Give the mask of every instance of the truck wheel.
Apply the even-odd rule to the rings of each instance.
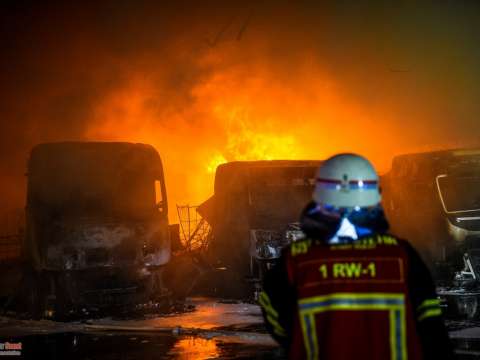
[[[479,312],[479,300],[477,296],[474,295],[468,296],[459,296],[456,300],[457,311],[460,316],[467,319],[472,320],[478,318]]]

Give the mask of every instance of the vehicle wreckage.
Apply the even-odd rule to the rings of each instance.
[[[136,303],[160,296],[164,290],[161,277],[162,267],[169,262],[171,255],[168,218],[168,208],[162,164],[157,151],[150,145],[128,143],[79,142],[38,144],[31,152],[28,163],[27,186],[26,227],[23,248],[24,271],[23,298],[32,314],[36,316],[49,316],[62,317],[88,306],[98,307]]]
[[[455,316],[474,318],[480,316],[480,201],[477,195],[480,182],[480,149],[450,150],[396,156],[393,160],[391,170],[381,177],[384,207],[391,225],[391,232],[411,241],[426,261],[434,276],[442,302],[449,312]],[[303,236],[297,222],[302,209],[310,200],[315,181],[315,172],[322,161],[256,161],[227,163],[218,167],[215,179],[215,194],[197,209],[212,227],[213,236],[208,251],[209,260],[226,271],[221,280],[226,293],[243,296],[252,289],[245,286],[244,277],[250,278],[257,292],[264,272],[279,257],[281,249],[289,243]]]
[[[431,269],[438,287],[438,292],[448,314],[472,319],[480,316],[480,155],[480,149],[458,149],[403,155],[393,158],[391,171],[381,178],[384,207],[392,227],[392,232],[411,241],[420,252]]]
[[[251,296],[253,284],[254,294],[258,292],[261,279],[265,270],[279,258],[281,249],[290,242],[302,235],[298,223],[301,212],[311,198],[315,182],[315,173],[322,161],[280,160],[272,161],[243,161],[227,163],[219,166],[215,174],[214,195],[198,207],[198,211],[212,228],[212,236],[207,252],[208,261],[224,271],[219,273],[217,283],[221,294],[226,296],[245,297]]]

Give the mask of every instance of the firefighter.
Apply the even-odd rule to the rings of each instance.
[[[381,199],[378,175],[368,160],[356,154],[339,154],[328,159],[319,168],[312,202],[308,204],[301,217],[301,226],[306,238],[295,241],[283,250],[280,260],[265,276],[264,287],[259,299],[267,328],[272,335],[286,350],[290,359],[449,359],[454,356],[442,317],[440,305],[430,273],[421,258],[408,242],[387,233],[388,224],[380,204]]]

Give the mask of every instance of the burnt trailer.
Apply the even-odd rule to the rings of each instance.
[[[214,195],[197,208],[199,212],[212,228],[212,237],[208,250],[209,261],[223,271],[219,292],[231,296],[241,297],[250,295],[252,286],[246,281],[258,285],[263,273],[279,256],[282,248],[301,234],[298,225],[299,218],[302,210],[311,199],[315,180],[315,173],[321,161],[274,160],[276,161],[243,161],[226,163],[218,167],[215,176]]]
[[[162,163],[158,153],[152,146],[143,144],[112,142],[62,142],[36,145],[31,152],[28,164],[28,174],[25,242],[23,248],[26,267],[25,276],[30,306],[34,314],[62,316],[85,307],[97,307],[127,304],[145,300],[162,292],[161,269],[170,260],[170,244],[168,218],[168,207]]]
[[[383,197],[384,207],[392,227],[392,231],[399,236],[409,239],[421,253],[431,268],[439,288],[439,292],[447,303],[451,305],[448,310],[467,317],[476,317],[480,311],[480,163],[480,149],[457,149],[404,155],[394,157],[391,170],[382,177]]]

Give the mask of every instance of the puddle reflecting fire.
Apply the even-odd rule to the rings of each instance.
[[[177,355],[176,359],[187,360],[203,360],[208,359],[215,358],[219,356],[219,350],[217,344],[215,340],[199,338],[197,337],[188,337],[179,340],[174,346],[170,353]]]

